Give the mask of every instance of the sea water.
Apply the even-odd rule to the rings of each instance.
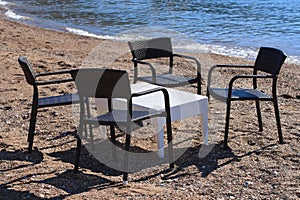
[[[0,6],[5,7],[5,14],[13,19],[44,28],[72,32],[78,34],[107,39],[113,39],[125,41],[140,38],[167,36],[181,38],[180,43],[176,43],[176,48],[183,51],[193,51],[215,53],[254,59],[260,46],[266,46],[278,48],[284,51],[288,56],[288,62],[300,63],[300,0],[201,0],[151,0],[147,1],[137,0],[28,0],[8,0],[4,1],[0,0]]]

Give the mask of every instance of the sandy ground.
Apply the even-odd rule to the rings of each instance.
[[[174,138],[180,138],[181,134],[189,132],[195,137],[185,147],[186,150],[175,163],[175,169],[169,172],[167,163],[151,167],[129,174],[130,183],[126,186],[122,185],[122,174],[106,166],[83,149],[80,165],[80,172],[76,174],[72,171],[76,144],[74,136],[77,125],[73,120],[72,107],[44,109],[38,114],[33,154],[27,154],[27,138],[32,94],[32,87],[26,83],[23,73],[17,61],[19,56],[27,56],[31,61],[35,70],[39,72],[60,70],[91,66],[124,69],[128,71],[131,79],[133,73],[130,53],[126,44],[31,27],[0,17],[0,55],[1,59],[0,102],[0,199],[160,199],[299,199],[300,195],[300,154],[299,150],[300,128],[300,76],[299,65],[291,64],[284,64],[278,83],[278,94],[283,134],[285,143],[280,145],[278,141],[275,119],[272,104],[267,102],[262,104],[264,132],[258,132],[254,103],[235,103],[233,107],[229,137],[229,150],[222,150],[222,144],[224,129],[224,105],[212,99],[210,103],[210,145],[204,149],[198,117],[173,124]],[[210,66],[217,63],[224,64],[250,64],[254,62],[243,59],[210,54],[196,54],[202,65],[203,80],[202,87],[205,95],[207,71]],[[63,93],[73,91],[75,85],[67,84],[63,86],[54,86],[43,88],[42,94]],[[141,150],[151,148],[155,151],[156,143],[149,140],[141,141],[137,139],[133,141],[134,149]],[[180,68],[184,61],[178,63],[175,72],[187,75],[192,73],[190,69]],[[195,92],[195,87],[184,87],[183,90]],[[223,80],[225,76],[221,73],[218,80]],[[123,140],[121,134],[119,141]]]

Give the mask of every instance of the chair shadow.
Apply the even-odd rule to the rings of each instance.
[[[120,184],[114,182],[96,175],[89,174],[85,174],[80,172],[76,173],[72,170],[67,170],[53,177],[47,179],[41,180],[31,180],[26,184],[44,184],[51,185],[64,191],[67,194],[61,194],[60,196],[56,196],[52,198],[46,198],[49,199],[63,199],[66,197],[88,191],[92,189],[97,189],[101,190],[110,187],[120,187]],[[42,176],[48,174],[52,174],[54,171],[46,173],[36,173],[27,175],[8,182],[0,185],[0,192],[1,196],[0,199],[11,199],[12,197],[15,199],[46,199],[37,196],[33,194],[29,191],[18,191],[11,188],[11,184],[15,185],[19,181],[23,179],[28,179],[28,177],[37,176]]]
[[[300,99],[300,95],[297,95],[294,97],[288,94],[281,94],[283,95],[278,96],[283,98],[286,99],[294,99],[299,100]]]
[[[188,176],[189,174],[185,173],[183,169],[192,166],[196,166],[202,177],[206,177],[215,170],[233,162],[239,161],[243,157],[256,153],[257,150],[246,153],[246,154],[237,156],[230,148],[224,150],[222,142],[217,144],[205,145],[199,145],[185,149],[179,148],[173,150],[176,152],[182,152],[181,156],[175,161],[175,169],[171,170],[162,169],[162,170],[148,176],[144,176],[143,178],[133,180],[134,182],[138,182],[150,179],[151,178],[163,175],[163,179],[173,179],[182,176]],[[90,151],[91,146],[88,144],[82,147],[79,165],[80,168],[89,170],[96,173],[100,173],[107,176],[118,176],[122,175],[122,172],[105,164],[99,159],[95,158]],[[43,155],[37,151],[33,151],[31,155],[21,151],[17,151],[15,152],[0,152],[0,160],[11,159],[23,160],[32,162],[32,164],[18,166],[18,168],[25,167],[39,163],[43,160]],[[75,174],[73,170],[70,169],[62,174],[58,175],[57,179],[72,177],[71,178],[83,176],[79,178],[86,178],[88,183],[90,179],[92,183],[87,185],[93,185],[94,178],[97,180],[98,185],[110,185],[114,183],[106,179],[100,178],[98,176],[93,178],[92,175],[85,174],[82,172]],[[70,163],[74,164],[75,156],[75,148],[57,152],[48,153],[49,156],[54,157],[64,162]],[[135,146],[132,146],[130,151],[142,153],[147,153],[151,151]],[[63,137],[67,135],[74,134],[74,132],[67,132],[58,137]],[[220,159],[227,159],[226,163],[218,164]],[[107,145],[107,142],[94,144],[101,146]],[[167,164],[169,160],[165,159],[161,164]],[[271,146],[272,144],[259,149],[262,150]],[[117,146],[121,146],[124,144],[118,143]],[[104,154],[107,156],[111,156],[111,154]],[[54,183],[56,181],[46,180]],[[106,148],[111,150],[109,145]],[[157,157],[152,158],[148,160],[153,160]],[[157,152],[151,152],[155,154]]]
[[[174,163],[178,166],[178,170],[177,170],[173,173],[169,174],[164,178],[177,178],[176,171],[178,171],[178,172],[182,169],[191,166],[196,166],[199,172],[201,172],[201,177],[205,178],[206,177],[215,170],[240,159],[236,156],[230,147],[223,149],[223,144],[221,143],[217,143],[219,144],[204,145],[200,145],[193,147],[188,148],[188,150]],[[229,159],[228,161],[220,165],[218,160],[227,159],[225,158]],[[181,174],[178,176],[183,176],[186,174]]]
[[[57,140],[68,136],[75,136],[77,134],[77,130],[72,130],[74,131],[70,131],[62,132],[60,135],[47,139],[49,141]]]
[[[80,158],[79,167],[80,168],[91,170],[93,172],[97,173],[101,173],[108,176],[118,176],[122,174],[122,172],[111,168],[102,163],[91,154],[89,152],[85,147],[86,146],[82,146]],[[56,158],[64,162],[70,163],[74,164],[75,158],[75,153],[76,149],[75,148],[64,151],[49,153],[48,155]]]
[[[40,200],[45,198],[43,198],[39,197],[33,194],[28,191],[17,191],[12,189],[8,186],[4,185],[0,185],[0,192],[1,196],[0,199],[12,199],[13,196],[13,199],[25,199]]]
[[[59,196],[57,196],[49,199],[62,199],[69,196],[76,194],[81,194],[79,193],[90,191],[88,190],[94,189],[101,190],[110,187],[116,187],[120,186],[116,183],[100,176],[95,175],[91,174],[87,174],[80,172],[76,173],[75,174],[73,170],[67,170],[51,178],[39,181],[31,181],[38,184],[42,183],[44,184],[48,184],[60,189],[66,192],[68,194],[62,194]]]
[[[35,184],[48,184],[65,191],[65,193],[49,199],[62,199],[72,195],[88,191],[91,189],[104,189],[110,187],[122,187],[121,183],[117,183],[97,175],[80,172],[76,173],[70,169],[69,169],[50,178],[41,180],[31,180],[30,177],[36,177],[54,173],[54,171],[43,173],[37,173],[27,174],[4,183],[0,185],[0,199],[23,199],[45,199],[34,194],[29,191],[20,191],[11,188],[11,185],[18,185],[20,181],[25,180],[23,179],[30,180],[28,184],[34,183]],[[20,164],[15,167],[9,167],[9,169],[0,169],[1,173],[23,168],[29,168],[42,162],[44,158],[43,154],[35,148],[29,155],[27,151],[18,150],[12,151],[1,150],[0,155],[0,161],[23,161],[27,164]],[[81,158],[82,167],[97,172],[102,172],[103,174],[114,175],[119,175],[122,173],[107,167],[88,154],[87,150],[83,146],[83,155]],[[50,155],[58,157],[63,161],[73,163],[75,153],[74,148],[63,152],[50,153]],[[6,147],[5,143],[1,143],[1,146]]]
[[[231,163],[240,161],[244,157],[249,156],[253,154],[257,154],[265,149],[269,148],[277,144],[270,144],[255,150],[246,153],[242,155],[235,155],[233,151],[229,147],[225,149],[223,147],[223,143],[211,145],[200,145],[193,147],[188,148],[182,156],[175,161],[175,169],[166,169],[142,178],[134,180],[134,182],[138,182],[142,181],[147,180],[154,177],[161,176],[163,180],[174,179],[190,175],[190,172],[184,172],[184,168],[191,166],[196,166],[199,171],[195,173],[201,172],[201,177],[206,178],[210,173]],[[225,159],[229,159],[225,162],[220,162],[223,164],[218,164],[220,160]]]
[[[182,170],[180,169],[186,168],[193,165],[197,167],[202,177],[206,177],[213,171],[231,162],[238,160],[238,157],[233,153],[231,149],[223,150],[222,144],[217,144],[213,145],[200,145],[192,147],[185,149],[179,148],[174,150],[174,154],[182,155],[175,161],[176,169],[172,170],[164,169],[154,174],[149,175],[139,179],[131,180],[134,182],[138,182],[147,180],[151,178],[163,175],[167,179],[171,179],[175,178],[179,176],[184,176],[189,174],[178,173]],[[80,168],[90,170],[96,173],[100,173],[107,176],[118,176],[122,175],[122,171],[117,170],[105,165],[101,160],[94,157],[92,153],[89,152],[89,147],[82,146],[79,165]],[[47,155],[57,158],[63,162],[74,163],[75,157],[75,149],[69,149],[69,150],[57,152],[50,153]],[[132,146],[130,151],[142,153],[146,153],[151,152],[136,146]],[[226,158],[231,158],[229,161],[222,165],[218,165],[218,160]],[[158,152],[152,152],[151,159],[147,153],[147,155],[149,160],[159,159],[158,155],[152,156]],[[166,158],[158,164],[168,164],[168,159]],[[149,166],[145,164],[145,168],[151,167],[151,163]],[[140,171],[142,169],[139,169],[134,172]],[[116,145],[120,146],[123,144],[118,144]]]
[[[274,143],[246,153],[242,155],[235,155],[231,148],[223,149],[223,143],[217,143],[219,144],[207,145],[199,145],[186,149],[182,155],[175,161],[175,168],[171,170],[165,168],[157,172],[141,178],[131,180],[134,182],[140,182],[152,178],[161,176],[163,180],[174,179],[190,175],[190,172],[185,172],[184,168],[188,168],[190,166],[195,166],[199,171],[195,173],[201,172],[201,177],[206,177],[215,170],[231,163],[239,161],[244,157],[254,154],[268,148],[276,145]],[[89,173],[80,172],[76,173],[71,169],[67,169],[67,170],[55,175],[54,177],[42,180],[32,180],[29,182],[39,184],[41,183],[51,185],[64,191],[65,193],[49,199],[62,199],[72,195],[88,191],[92,189],[102,190],[110,187],[122,187],[121,183],[112,181],[101,176]],[[118,176],[123,173],[105,165],[91,155],[83,145],[80,160],[80,167],[91,170],[93,172],[109,176]],[[41,152],[34,150],[30,156],[27,153],[20,150],[13,152],[0,152],[0,160],[17,160],[31,162],[30,164],[18,166],[16,169],[23,167],[28,167],[39,163],[43,160],[43,156]],[[2,197],[10,197],[14,196],[18,199],[28,198],[33,199],[43,199],[27,191],[17,191],[10,188],[10,184],[29,177],[31,175],[26,175],[26,177],[22,177],[4,184],[0,185],[0,192]],[[58,158],[64,162],[74,163],[75,153],[75,149],[70,149],[65,151],[50,153],[48,155]],[[146,151],[143,149],[138,150],[138,147],[134,147],[135,151]],[[175,148],[174,151],[183,151],[183,149]],[[219,160],[226,159],[227,157],[227,162],[219,162]],[[39,175],[35,173],[34,176]]]
[[[185,173],[183,169],[192,166],[196,166],[199,172],[201,172],[201,176],[205,178],[212,172],[217,169],[224,165],[218,165],[218,159],[231,158],[231,162],[237,160],[237,156],[235,156],[231,149],[223,150],[222,144],[216,144],[212,145],[200,145],[192,147],[187,148],[183,154],[175,161],[175,169],[169,169],[163,170],[155,174],[135,180],[137,182],[143,181],[156,176],[161,176],[163,180],[174,179],[181,177],[188,176],[191,174],[189,173]],[[182,149],[174,149],[174,151],[182,152]],[[225,164],[229,164],[229,162]]]
[[[15,167],[11,167],[8,169],[0,169],[0,172],[4,172],[22,168],[28,167],[41,163],[43,160],[43,154],[39,151],[35,149],[34,149],[31,154],[27,154],[29,153],[26,151],[19,150],[13,151],[1,151],[0,154],[0,160],[4,160],[13,161],[13,160],[20,161],[29,162],[29,164],[22,164]]]
[[[80,157],[79,168],[90,169],[92,172],[101,173],[108,176],[117,176],[122,175],[123,162],[124,144],[118,141],[115,145],[111,143],[109,139],[103,140],[96,139],[95,138],[93,148],[91,143],[83,139],[86,143],[81,148],[81,153]],[[54,157],[62,161],[62,162],[66,162],[74,164],[75,158],[75,153],[76,149],[75,148],[62,151],[58,152],[58,151],[52,153],[48,153],[49,156]],[[156,153],[140,147],[133,145],[130,148],[130,152],[135,153],[151,153],[152,157]],[[117,157],[115,161],[112,157],[112,145],[118,147],[117,148]],[[139,172],[139,166],[131,166],[130,167],[131,163],[129,163],[129,168],[134,172],[136,168]],[[76,134],[76,131],[74,132],[65,133],[64,135],[71,135]],[[124,134],[116,134],[116,137],[124,137]],[[60,137],[65,137],[63,136],[57,136]],[[112,166],[114,167],[107,167]]]
[[[294,99],[294,97],[288,94],[283,94],[279,96],[283,98],[286,99]],[[297,98],[297,97],[296,96],[296,98]]]
[[[42,162],[44,158],[42,153],[36,149],[32,151],[31,155],[30,153],[29,155],[27,151],[18,150],[12,151],[6,151],[5,149],[0,151],[0,162],[5,160],[8,161],[23,161],[29,164],[19,164],[18,166],[12,167],[11,166],[7,169],[0,169],[0,173],[2,173],[19,169],[23,168],[27,168],[33,166]],[[11,199],[12,197],[15,199],[43,199],[33,194],[28,191],[18,191],[11,188],[10,183],[14,182],[15,181],[11,181],[10,182],[3,184],[0,185],[0,199]],[[5,147],[4,143],[1,143],[1,146]],[[16,181],[21,179],[23,178],[18,178]],[[28,177],[26,176],[27,177],[22,177],[24,178]]]

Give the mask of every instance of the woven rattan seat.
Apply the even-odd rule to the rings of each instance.
[[[86,121],[88,121],[91,123],[101,121],[103,125],[104,125],[106,121],[108,126],[110,124],[115,121],[115,125],[125,123],[122,125],[126,125],[127,121],[127,117],[128,111],[126,110],[114,110],[111,112],[109,112],[99,116],[87,118]],[[137,121],[141,120],[148,119],[156,115],[159,116],[160,116],[164,114],[164,112],[154,111],[156,112],[142,111],[132,111],[132,121]]]
[[[244,89],[240,88],[242,89],[232,89],[231,95],[231,99],[234,100],[240,100],[238,99],[247,100],[255,100],[260,99],[260,100],[264,99],[267,100],[271,100],[272,97],[269,95],[257,89]],[[228,90],[230,89],[226,88],[222,89],[223,88],[210,88],[210,91],[214,91],[210,95],[217,99],[222,101],[226,101],[227,98],[228,100]]]
[[[169,74],[163,74],[161,75],[157,75],[156,78],[156,84],[158,85],[162,85],[166,87],[174,87],[174,85],[178,86],[182,86],[190,84],[193,84],[196,80],[192,78],[180,76]],[[150,77],[141,77],[140,80],[145,82],[152,83],[152,77],[148,76]]]
[[[45,107],[50,107],[60,105],[68,105],[74,103],[79,103],[79,96],[76,94],[65,94],[63,95],[47,97],[42,97],[38,99],[38,104],[40,108]]]

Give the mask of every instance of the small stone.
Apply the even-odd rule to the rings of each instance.
[[[6,106],[2,109],[4,110],[8,110],[12,109],[12,106]]]
[[[58,116],[59,114],[56,112],[52,112],[53,117],[54,116]]]
[[[276,171],[274,171],[273,174],[274,176],[278,176],[278,172]]]
[[[26,114],[21,117],[24,119],[28,119],[30,117],[28,116],[30,115]]]
[[[247,182],[244,182],[243,186],[246,187],[247,187],[253,184],[253,183],[249,181],[245,181]]]

